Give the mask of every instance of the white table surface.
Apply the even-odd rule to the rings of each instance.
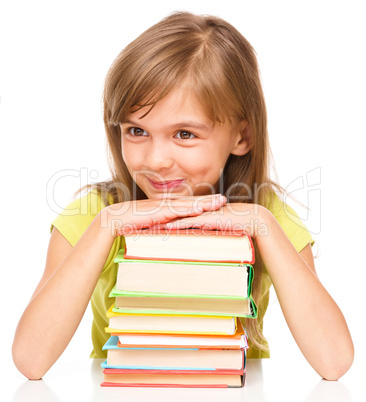
[[[90,325],[92,317],[90,309],[87,310],[79,327],[70,343],[62,355],[41,381],[29,381],[19,373],[12,362],[11,353],[11,345],[18,316],[5,312],[10,328],[1,332],[2,350],[0,369],[0,402],[97,402],[125,402],[145,402],[160,401],[179,402],[183,401],[194,402],[237,402],[241,401],[260,402],[366,402],[366,345],[362,320],[364,307],[362,303],[353,303],[355,311],[348,315],[355,348],[355,360],[350,370],[338,381],[333,382],[325,381],[313,370],[301,353],[286,325],[278,303],[270,302],[265,334],[270,344],[271,359],[247,359],[247,377],[245,387],[238,389],[148,388],[108,388],[99,386],[103,379],[103,374],[100,365],[103,359],[88,359],[91,350]]]
[[[43,380],[35,381],[26,380],[11,363],[6,373],[1,375],[0,399],[3,401],[18,402],[103,401],[107,402],[122,401],[175,401],[197,401],[224,402],[249,401],[260,402],[264,401],[339,402],[358,402],[366,401],[366,393],[363,388],[366,381],[365,371],[362,366],[362,361],[357,359],[349,372],[341,380],[334,382],[323,381],[295,351],[294,355],[288,355],[282,359],[275,358],[259,360],[248,360],[247,367],[247,380],[243,389],[205,389],[133,388],[108,388],[100,386],[103,376],[100,364],[103,360],[83,358],[74,361],[70,355],[62,356],[45,376]]]

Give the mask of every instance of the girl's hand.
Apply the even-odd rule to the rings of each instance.
[[[184,197],[175,199],[130,201],[116,204],[104,208],[101,213],[101,225],[111,229],[110,234],[115,237],[138,229],[147,228],[157,225],[163,225],[178,218],[196,217],[207,211],[215,211],[221,208],[226,202],[226,197],[219,194],[213,195],[189,197]]]
[[[257,204],[241,203],[225,204],[219,209],[206,211],[196,216],[179,218],[172,222],[168,222],[165,226],[166,228],[171,229],[200,228],[208,230],[214,229],[223,230],[243,231],[252,237],[262,234],[265,234],[267,227],[264,220],[265,211],[269,212],[263,207]]]

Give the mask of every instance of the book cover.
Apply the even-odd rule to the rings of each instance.
[[[145,293],[142,295],[127,295],[124,297],[116,297],[116,304],[112,306],[112,311],[117,313],[138,314],[143,314],[147,315],[151,314],[166,315],[201,316],[235,317],[257,318],[257,309],[252,298],[235,299],[213,298],[175,297],[165,297],[158,295],[160,297],[155,297],[155,294],[149,294]],[[114,295],[113,291],[111,294]]]
[[[106,313],[109,320],[109,326],[104,329],[109,333],[121,333],[125,332],[132,333],[159,333],[204,334],[231,335],[235,334],[237,325],[237,317],[198,316],[186,315],[163,315],[153,314],[149,315],[139,314],[131,314],[117,313],[113,311],[113,304]]]
[[[116,285],[116,290],[121,291],[131,291],[178,294],[185,295],[207,295],[229,297],[250,297],[253,278],[253,267],[249,264],[209,262],[198,261],[194,262],[189,261],[167,260],[146,260],[124,259],[124,251],[122,248],[113,262],[119,263]]]
[[[202,370],[209,371],[232,370],[244,370],[246,363],[246,348],[234,349],[211,348],[213,349],[185,347],[169,348],[161,347],[157,348],[145,347],[118,347],[118,336],[111,336],[103,347],[103,350],[107,350],[107,360],[101,364],[103,368],[125,369],[164,370]]]
[[[253,244],[251,238],[245,233],[241,231],[228,231],[197,229],[170,230],[158,228],[160,229],[145,229],[128,233],[119,233],[124,236],[126,244],[124,258],[129,259],[146,259],[192,261],[240,262],[243,263],[253,264],[255,260],[255,254]]]
[[[253,267],[248,264],[234,264],[220,263],[167,261],[149,260],[145,261],[137,260],[125,260],[122,249],[114,261],[120,263],[117,278],[117,282],[109,296],[116,298],[116,304],[112,310],[117,313],[143,314],[184,315],[221,316],[232,316],[252,318],[257,318],[257,308],[251,296],[251,289],[253,278]],[[164,290],[167,292],[148,291],[149,289]],[[184,291],[187,293],[175,293],[178,291]],[[138,268],[143,267],[142,271]]]
[[[184,387],[207,388],[220,388],[243,387],[245,380],[245,370],[224,370],[220,371],[188,370],[143,370],[121,369],[103,369],[104,381],[100,386],[109,387]]]
[[[133,335],[129,337],[127,334],[117,336],[119,339],[117,345],[119,347],[141,347],[158,348],[162,347],[167,348],[178,348],[183,347],[197,349],[201,348],[214,349],[248,349],[248,342],[246,336],[242,334],[239,339],[234,338],[229,340],[227,337],[199,337],[193,336],[181,337],[175,336],[153,335],[147,336],[149,335],[141,336]]]

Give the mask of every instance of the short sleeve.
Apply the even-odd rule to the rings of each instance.
[[[72,246],[76,244],[96,216],[104,206],[101,198],[96,191],[90,191],[87,195],[73,201],[63,210],[51,224],[51,232],[55,226],[61,234],[65,237]]]
[[[291,242],[298,252],[299,252],[310,243],[313,247],[314,241],[310,233],[303,222],[299,217],[297,213],[287,204],[280,200],[280,198],[275,194],[272,198],[271,202],[268,208],[280,225]]]

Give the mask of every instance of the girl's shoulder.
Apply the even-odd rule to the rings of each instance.
[[[51,231],[56,227],[60,232],[69,242],[73,246],[74,246],[99,212],[105,207],[105,203],[97,190],[93,190],[81,197],[76,199],[66,206],[51,224]]]
[[[304,222],[295,211],[286,201],[285,195],[280,197],[277,193],[273,192],[269,197],[266,207],[273,215],[296,249],[300,251],[309,243],[313,246],[314,241]]]

